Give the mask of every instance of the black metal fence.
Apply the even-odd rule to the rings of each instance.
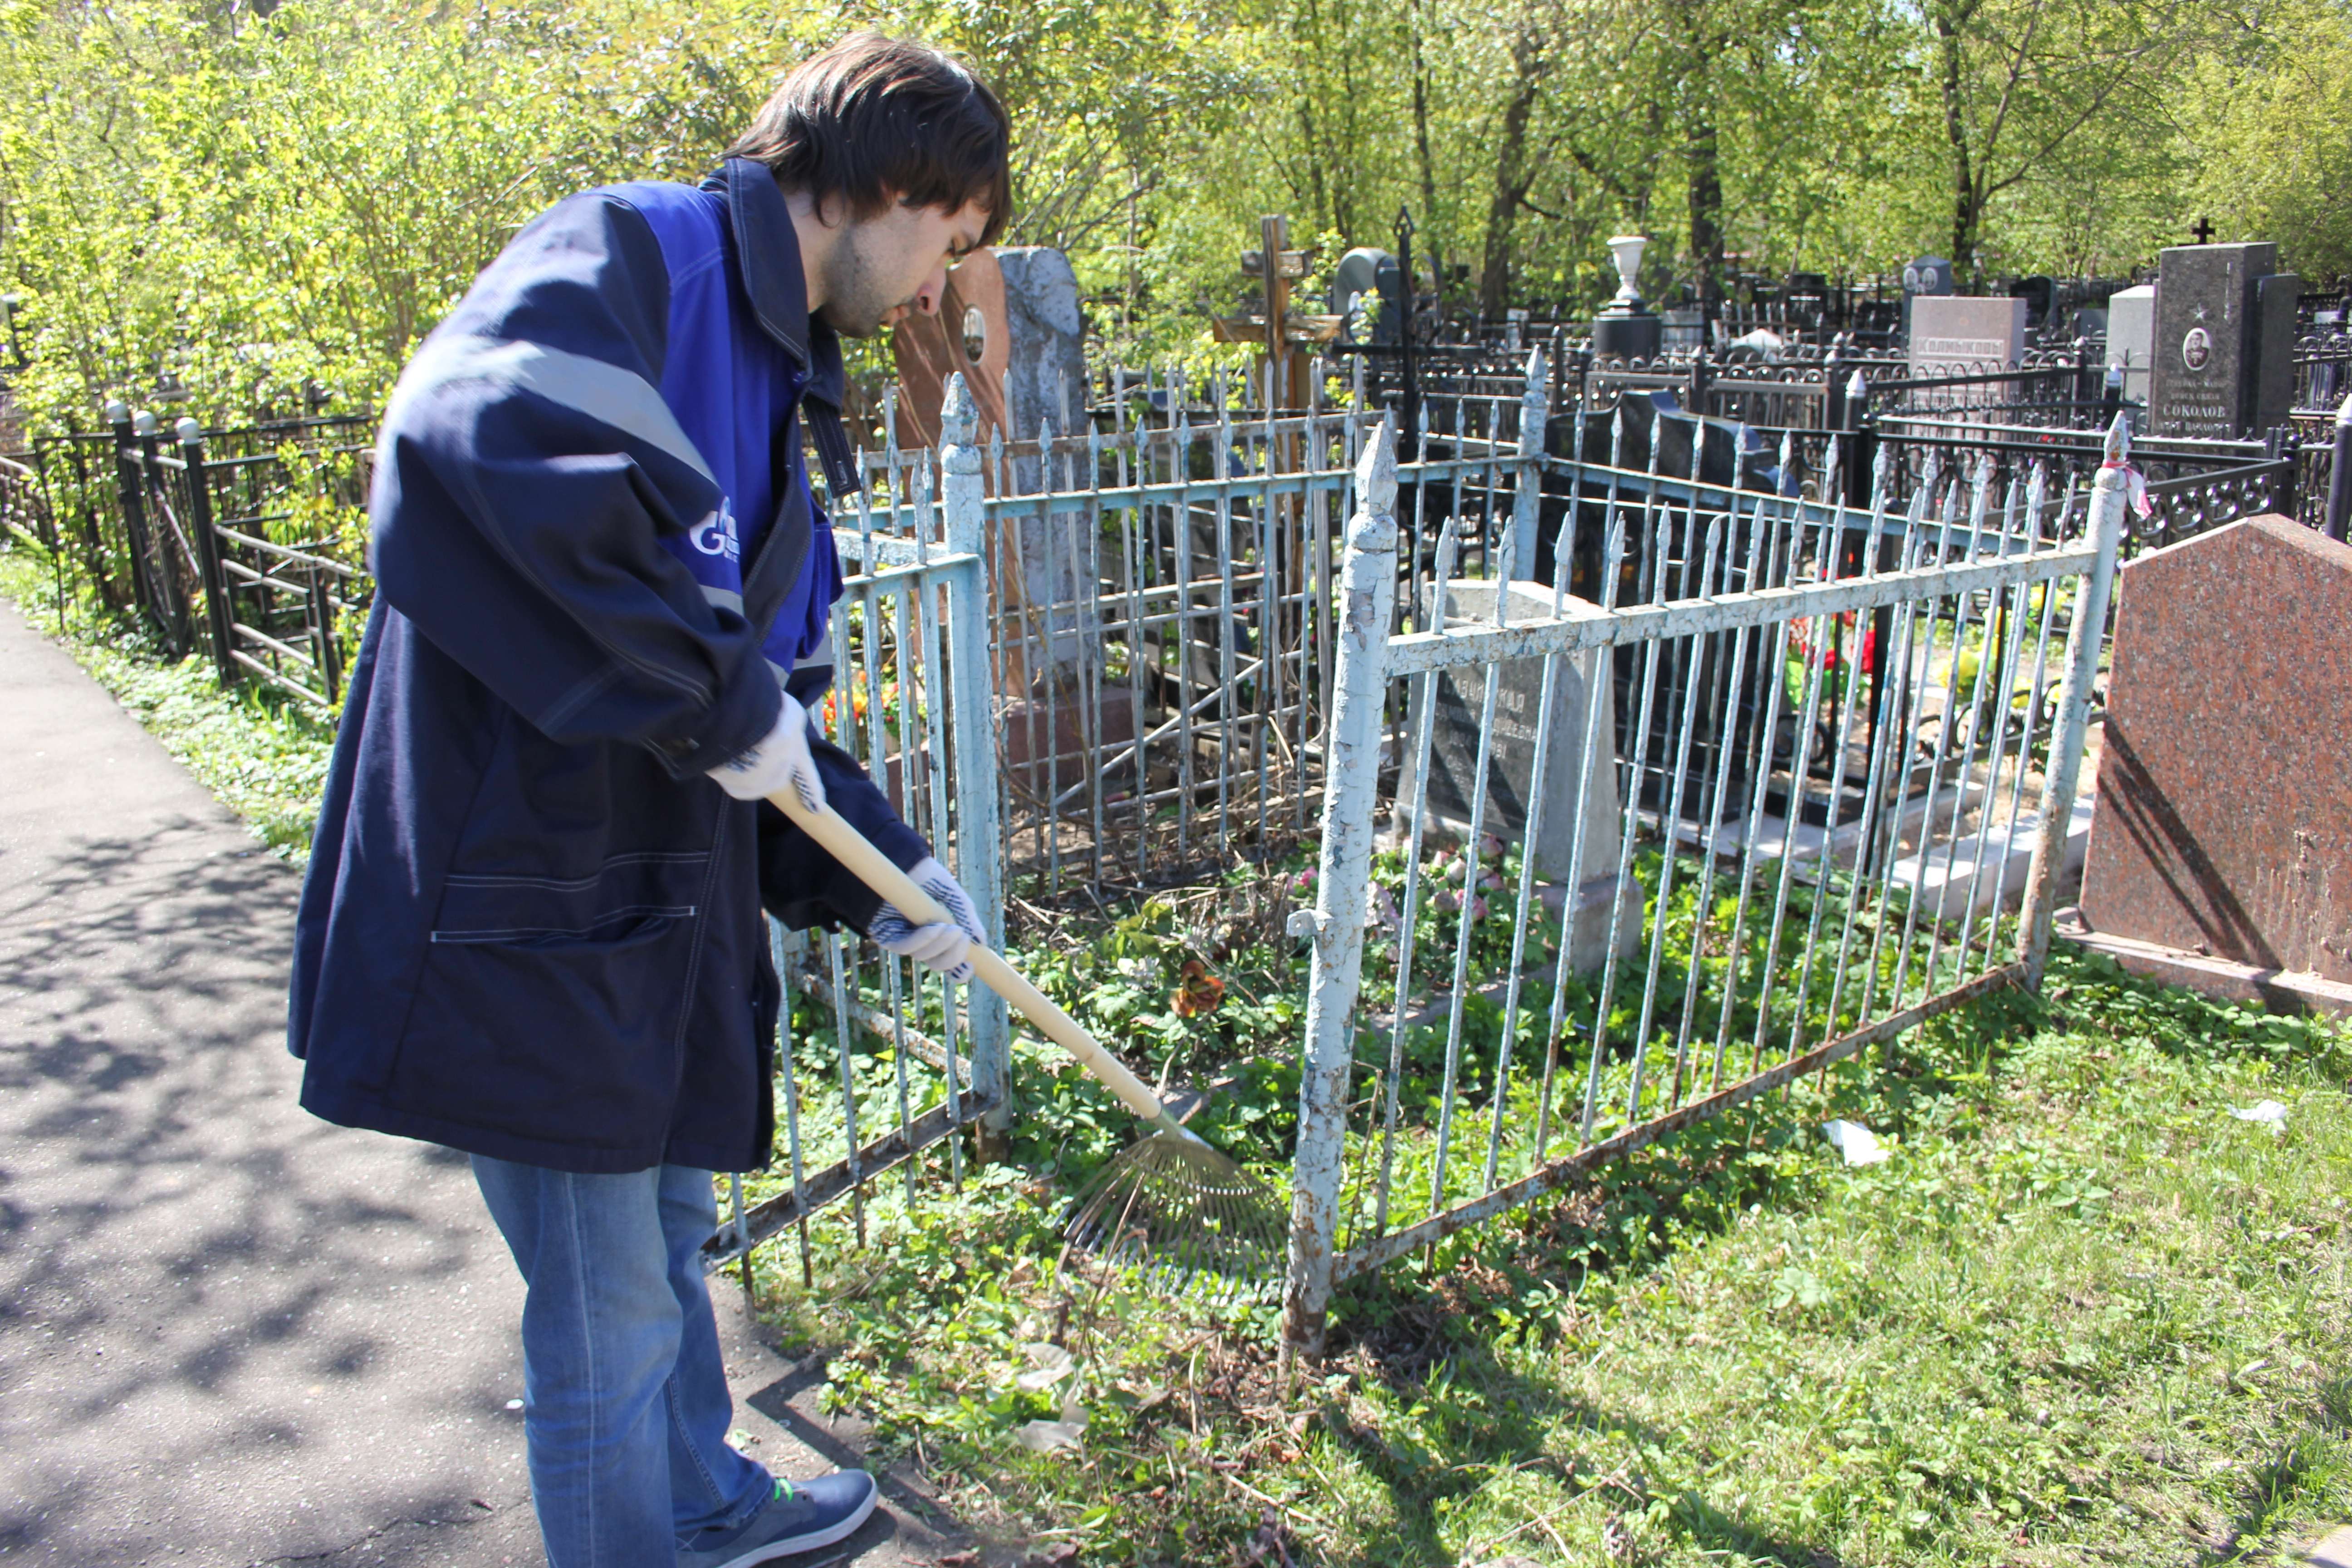
[[[38,437],[28,450],[0,461],[0,519],[51,553],[57,563],[60,615],[69,613],[66,569],[104,616],[135,617],[176,658],[202,649],[226,686],[256,681],[320,711],[331,711],[341,700],[344,665],[373,589],[365,567],[363,512],[374,434],[373,416],[356,416],[261,423],[210,431],[184,417],[167,437],[152,415],[108,406],[107,430]]]
[[[2303,335],[2294,350],[2294,392],[2293,406],[2298,414],[2308,413],[2333,416],[2352,394],[2352,331],[2340,325]]]

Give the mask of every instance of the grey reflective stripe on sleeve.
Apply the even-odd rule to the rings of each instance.
[[[740,615],[743,613],[743,601],[740,593],[709,584],[700,584],[701,592],[707,602],[718,606],[730,609]]]
[[[464,337],[427,344],[402,374],[383,419],[387,435],[396,428],[411,402],[454,382],[480,381],[502,387],[532,392],[663,450],[715,483],[709,466],[677,423],[656,387],[635,374],[606,362],[529,342]]]

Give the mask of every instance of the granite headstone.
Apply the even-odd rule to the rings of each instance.
[[[2233,439],[2257,435],[2286,420],[2292,402],[2293,349],[2300,279],[2275,273],[2276,245],[2267,242],[2175,247],[2161,252],[2156,298],[2149,432],[2159,437]]]
[[[2092,931],[2257,968],[2311,973],[2325,981],[2352,982],[2352,665],[2336,631],[2352,623],[2352,548],[2279,516],[2259,516],[2144,555],[2123,567],[2094,820],[2082,889],[2082,918]]]
[[[1956,286],[1955,270],[1950,261],[1940,257],[1922,256],[1906,264],[1902,274],[1902,326],[1906,338],[1911,330],[1913,306],[1918,298],[1924,296],[1947,296],[1953,293]]]
[[[912,314],[893,331],[893,348],[898,374],[898,435],[904,449],[935,443],[946,383],[952,374],[964,373],[979,416],[978,437],[984,449],[994,436],[1023,446],[1010,452],[1003,477],[1009,494],[1027,494],[1041,488],[1045,470],[1034,448],[1042,426],[1055,437],[1087,428],[1083,323],[1077,283],[1067,256],[1045,247],[975,250],[948,275],[947,289],[937,315]],[[1057,521],[1049,542],[1045,521],[1032,512],[1009,522],[1002,547],[1008,557],[1018,552],[1017,574],[1007,559],[995,574],[1002,614],[1024,605],[1054,605],[1051,645],[1036,671],[1007,670],[1016,687],[1024,677],[1037,681],[1099,651],[1079,634],[1078,593],[1094,581],[1094,531]],[[992,493],[999,475],[984,464],[983,480]],[[1024,659],[1015,641],[1008,646],[1008,658]],[[1032,624],[1031,636],[1043,637],[1044,622]]]
[[[1526,832],[1533,794],[1533,763],[1541,713],[1542,658],[1505,661],[1499,668],[1485,826],[1487,830],[1516,843]],[[1553,689],[1546,789],[1535,854],[1538,877],[1566,882],[1591,673],[1602,667],[1600,655],[1589,652],[1561,660]],[[1470,666],[1441,673],[1427,800],[1433,825],[1456,836],[1466,830],[1471,814],[1485,688],[1482,668]],[[1614,691],[1601,691],[1601,743],[1590,763],[1590,811],[1582,880],[1614,872],[1620,807],[1613,758]],[[1492,625],[1496,584],[1487,580],[1457,580],[1448,592],[1449,625],[1464,628]],[[1422,684],[1410,682],[1412,696],[1397,800],[1402,812],[1413,799]],[[1510,621],[1549,619],[1552,591],[1533,583],[1511,583]],[[1599,613],[1582,601],[1570,598],[1567,614]]]

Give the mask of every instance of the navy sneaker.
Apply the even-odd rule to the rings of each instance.
[[[845,1470],[797,1485],[776,1479],[774,1494],[763,1509],[738,1531],[716,1544],[696,1549],[680,1547],[677,1568],[744,1568],[836,1544],[855,1533],[872,1513],[879,1498],[876,1481],[863,1470]]]

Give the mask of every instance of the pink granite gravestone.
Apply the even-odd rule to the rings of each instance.
[[[2090,931],[2238,965],[2352,983],[2352,548],[2274,514],[2252,518],[2142,557],[2122,568],[2108,700],[2080,912]]]

